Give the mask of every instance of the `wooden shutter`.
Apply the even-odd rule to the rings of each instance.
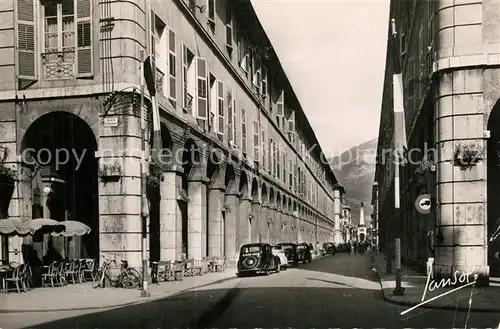
[[[246,110],[242,108],[241,109],[241,135],[242,145],[241,145],[243,154],[244,153],[247,153],[247,149],[246,147],[247,141],[246,136],[247,138],[247,133],[246,128],[247,130],[246,123]]]
[[[176,36],[174,31],[169,30],[168,36],[169,46],[169,57],[168,61],[169,75],[169,99],[176,101]]]
[[[217,131],[220,135],[224,135],[225,117],[224,95],[224,85],[222,81],[218,80],[217,83]]]
[[[199,119],[207,120],[208,110],[208,86],[207,81],[208,71],[207,64],[206,60],[198,56],[196,59],[196,87],[195,85],[196,90],[195,95],[196,93],[196,117]]]
[[[17,53],[18,84],[20,89],[24,89],[36,82],[36,66],[35,25],[34,0],[17,0],[17,22],[18,38]]]
[[[92,36],[92,0],[77,0],[76,3],[77,42],[77,77],[89,77],[93,75]]]
[[[227,100],[227,110],[228,122],[227,126],[228,132],[228,141],[234,141],[233,128],[234,123],[233,118],[233,104],[232,93],[229,89],[226,94]]]

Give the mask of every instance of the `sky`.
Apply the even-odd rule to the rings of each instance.
[[[340,155],[344,151],[352,147],[378,137],[378,132],[387,39],[389,0],[251,0],[263,27],[271,41],[324,152],[328,157]]]

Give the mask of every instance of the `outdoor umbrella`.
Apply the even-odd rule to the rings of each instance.
[[[41,233],[46,233],[61,232],[65,230],[65,226],[60,224],[62,223],[55,220],[46,218],[37,218],[31,220],[30,225],[33,231],[38,231]]]
[[[60,236],[68,237],[77,236],[81,236],[87,234],[91,231],[90,227],[83,223],[78,221],[71,220],[67,220],[67,221],[58,222],[59,224],[64,226],[66,230],[57,232],[57,231],[51,233],[51,235],[55,237]]]
[[[33,233],[34,231],[28,222],[24,222],[19,219],[15,218],[0,219],[0,235],[14,235],[23,236],[28,235]]]

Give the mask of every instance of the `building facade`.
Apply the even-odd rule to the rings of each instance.
[[[434,275],[446,277],[455,271],[473,270],[485,278],[494,273],[490,265],[488,242],[500,213],[498,205],[499,153],[500,138],[498,100],[500,95],[499,74],[500,15],[497,2],[489,1],[391,1],[390,16],[396,20],[400,49],[399,55],[403,64],[404,93],[409,165],[401,168],[402,252],[404,261],[424,267],[428,257],[435,257]],[[393,126],[392,97],[392,53],[388,46],[378,145],[378,157],[375,181],[377,212],[379,226],[380,246],[391,249],[398,225],[392,216],[394,208],[394,166],[390,156]],[[416,210],[415,201],[418,196],[426,193],[431,194],[433,207],[430,214],[423,215]],[[388,41],[392,37],[388,30]]]
[[[343,190],[330,169],[307,118],[249,1],[210,0],[134,1],[56,0],[7,0],[0,3],[0,54],[0,144],[6,156],[5,164],[18,172],[18,182],[8,209],[8,216],[28,221],[42,216],[59,220],[72,219],[86,223],[92,230],[89,235],[52,243],[64,248],[69,257],[110,257],[127,259],[132,266],[140,266],[141,252],[141,130],[140,113],[151,107],[149,94],[145,93],[143,108],[140,95],[142,55],[154,58],[155,81],[161,122],[162,156],[161,160],[162,176],[149,175],[149,257],[153,260],[170,260],[219,256],[234,260],[241,244],[252,242],[306,241],[311,243],[341,240],[340,207]],[[21,238],[11,237],[1,246],[11,259],[19,256]],[[43,254],[49,243],[47,237],[34,236],[32,240]]]

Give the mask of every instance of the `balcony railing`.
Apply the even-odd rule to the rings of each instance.
[[[42,73],[44,79],[54,79],[75,78],[75,51],[72,49],[64,51],[58,52],[47,52],[41,54],[42,60]]]
[[[161,69],[156,68],[155,82],[156,86],[156,90],[158,93],[163,95],[164,74],[161,70],[159,70]]]

